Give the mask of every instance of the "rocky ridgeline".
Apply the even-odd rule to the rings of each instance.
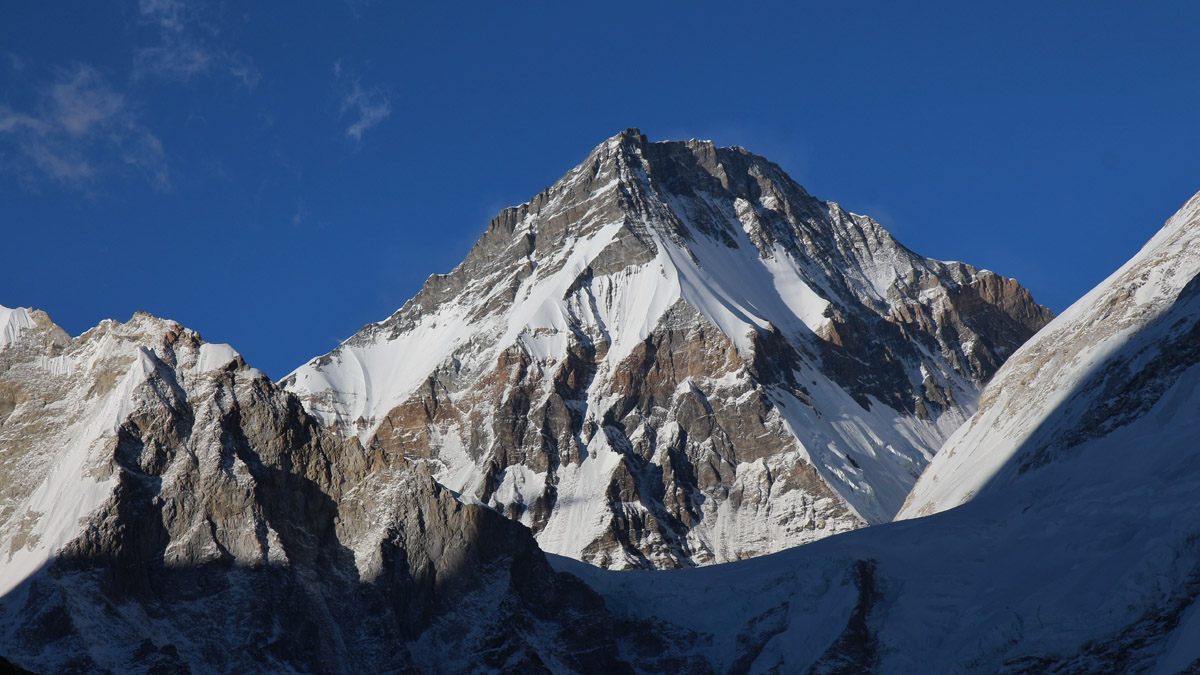
[[[424,467],[328,433],[298,402],[226,346],[204,344],[196,333],[141,313],[125,324],[108,321],[72,341],[41,312],[11,310],[6,343],[0,343],[0,583],[0,656],[35,672],[422,672],[504,668],[511,672],[623,672],[602,600],[574,578],[553,572],[527,530],[483,507],[464,504],[435,482]]]

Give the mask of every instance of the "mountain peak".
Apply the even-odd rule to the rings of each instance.
[[[630,127],[609,138],[605,144],[626,143],[630,143],[640,145],[644,145],[648,143],[648,139],[646,135],[641,132],[641,130],[635,127]]]
[[[740,215],[732,207],[739,198],[758,211],[775,209],[786,194],[799,202],[796,210],[811,213],[811,220],[820,219],[825,206],[788,177],[777,165],[740,147],[719,147],[709,140],[665,141],[651,142],[637,128],[630,128],[597,145],[582,163],[526,203],[505,209],[489,223],[488,232],[508,238],[541,234],[520,225],[536,218],[548,206],[561,211],[563,216],[574,220],[569,227],[574,237],[588,237],[587,225],[605,218],[626,221],[638,237],[650,245],[648,226],[664,239],[682,243],[703,235],[714,238],[732,247],[740,229],[761,227],[761,223],[739,224]],[[769,247],[776,234],[759,232],[755,241]],[[702,208],[679,210],[679,206],[697,205]],[[554,231],[566,226],[556,222]],[[787,239],[786,229],[779,232]]]
[[[979,388],[1005,358],[1050,317],[1017,283],[964,265],[926,259],[901,246],[878,223],[813,198],[778,166],[741,148],[720,148],[705,140],[651,142],[631,128],[598,145],[583,162],[528,202],[500,213],[461,264],[448,274],[432,276],[420,293],[384,322],[368,326],[334,351],[301,367],[283,382],[323,421],[373,447],[430,463],[445,486],[489,504],[532,527],[545,550],[609,566],[671,567],[729,560],[802,543],[841,530],[890,520],[945,434],[971,413]],[[804,526],[776,533],[760,510],[790,509]],[[757,483],[782,474],[793,477],[768,489]],[[745,490],[782,497],[745,501]]]

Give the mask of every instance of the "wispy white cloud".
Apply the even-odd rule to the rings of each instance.
[[[357,20],[361,19],[360,8],[366,8],[371,2],[371,0],[344,0],[352,16]]]
[[[261,80],[262,76],[249,57],[239,53],[224,53],[224,64],[230,76],[239,81],[239,83],[247,89],[253,89]]]
[[[357,119],[348,126],[345,135],[360,143],[364,133],[390,116],[392,109],[389,95],[384,87],[378,86],[365,88],[358,77],[346,72],[338,61],[334,66],[335,83],[341,91],[341,115],[350,114]]]
[[[84,66],[78,66],[48,88],[48,110],[54,121],[72,136],[79,137],[86,135],[98,125],[114,119],[126,108],[125,98],[107,85],[95,69]]]
[[[296,209],[291,219],[292,226],[298,226],[303,223],[308,216],[309,212],[305,201],[303,198],[299,198],[297,204]]]
[[[24,72],[27,66],[26,62],[17,54],[10,52],[5,52],[4,55],[8,68],[15,73],[20,73]]]
[[[45,123],[41,120],[35,117],[25,114],[13,111],[10,107],[0,104],[0,133],[9,133],[24,130],[28,130],[39,131],[45,127]]]
[[[85,187],[106,172],[139,171],[156,189],[167,190],[170,186],[165,152],[159,139],[143,126],[123,95],[114,89],[100,73],[90,66],[79,64],[60,72],[53,82],[43,87],[33,108],[28,111],[19,111],[0,103],[0,168],[12,173],[26,186],[35,186],[42,180],[48,179],[73,187]]]
[[[186,82],[194,77],[220,72],[232,77],[248,89],[254,88],[261,79],[261,75],[247,55],[218,44],[216,40],[219,31],[201,19],[200,6],[188,0],[139,0],[139,10],[141,21],[158,29],[158,43],[135,50],[133,75],[136,80],[151,77]]]
[[[138,49],[134,56],[134,73],[136,78],[143,78],[151,76],[174,80],[187,81],[195,76],[209,73],[217,59],[216,53],[208,46],[192,41],[188,36],[166,33],[162,38],[161,42],[153,46]]]
[[[364,90],[359,83],[355,82],[343,100],[342,107],[342,113],[357,109],[358,119],[345,130],[347,136],[361,142],[362,133],[381,122],[391,114],[391,105],[386,95],[379,89]]]

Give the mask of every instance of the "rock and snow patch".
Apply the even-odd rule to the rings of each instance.
[[[16,342],[22,330],[34,327],[34,322],[25,308],[18,308],[12,309],[0,306],[0,350]]]

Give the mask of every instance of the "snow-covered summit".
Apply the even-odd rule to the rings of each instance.
[[[786,547],[865,524],[890,521],[935,448],[972,412],[978,389],[1002,361],[1051,316],[1013,281],[960,263],[941,263],[908,251],[874,221],[813,198],[776,165],[741,148],[719,148],[706,141],[652,143],[634,128],[599,144],[582,163],[527,203],[501,211],[462,263],[449,274],[431,276],[420,293],[385,321],[367,326],[331,353],[302,366],[283,381],[316,416],[365,444],[433,463],[443,484],[495,507],[533,527],[544,549],[608,566],[673,566],[735,559]]]

